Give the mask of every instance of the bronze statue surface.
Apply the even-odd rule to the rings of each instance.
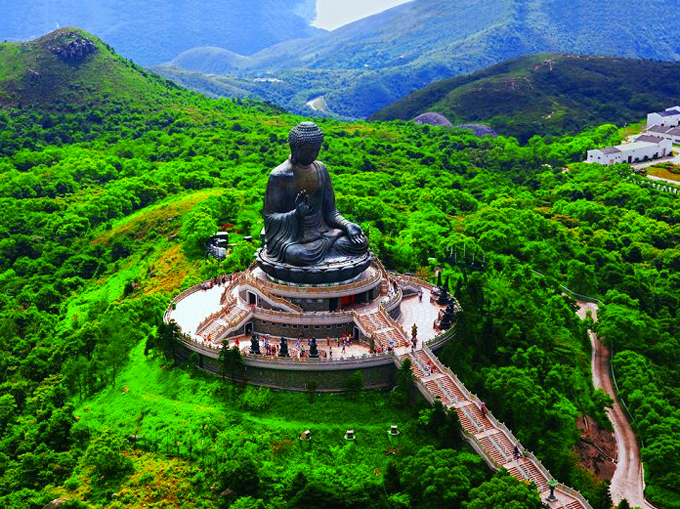
[[[258,255],[258,263],[268,274],[284,280],[307,283],[334,282],[352,277],[366,268],[370,261],[367,240],[359,226],[345,219],[336,208],[335,197],[329,173],[325,165],[317,159],[323,140],[323,132],[313,122],[303,122],[290,131],[289,138],[291,157],[274,169],[270,175],[264,201],[265,245]],[[325,273],[326,277],[319,280],[319,273]]]

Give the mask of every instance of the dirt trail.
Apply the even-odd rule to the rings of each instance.
[[[628,501],[631,507],[640,507],[644,509],[654,509],[656,508],[644,499],[644,480],[637,439],[615,394],[609,368],[610,352],[601,342],[593,332],[589,332],[592,348],[591,368],[594,387],[603,389],[615,400],[613,408],[607,411],[608,416],[613,425],[617,448],[616,470],[612,479],[610,491],[614,504],[618,504],[624,498]],[[581,301],[576,301],[579,306],[578,316],[584,319],[587,311],[591,311],[592,318],[597,322],[597,304]]]

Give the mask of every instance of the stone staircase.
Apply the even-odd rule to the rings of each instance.
[[[363,331],[368,337],[374,337],[376,341],[382,348],[386,350],[391,346],[394,348],[408,346],[408,340],[404,331],[381,307],[371,312],[361,315],[356,315]]]
[[[403,359],[407,358],[411,360],[413,372],[420,390],[429,401],[439,400],[448,408],[456,410],[465,438],[495,469],[504,468],[513,476],[521,480],[534,483],[544,501],[550,493],[548,482],[552,477],[542,464],[533,454],[526,452],[519,442],[505,426],[497,421],[489,411],[483,414],[481,403],[477,397],[471,394],[452,372],[438,360],[426,346],[414,352],[409,352],[397,357],[396,361],[400,364]],[[551,509],[592,509],[586,499],[576,491],[561,484],[554,489],[558,502],[546,502]],[[515,459],[514,450],[515,444],[522,452],[520,459]],[[428,362],[436,368],[430,373]]]
[[[227,298],[223,307],[218,313],[211,315],[210,319],[199,326],[197,332],[203,339],[212,343],[217,343],[231,332],[241,327],[246,320],[250,317],[252,311],[240,307],[235,298]]]
[[[545,475],[541,472],[533,461],[527,458],[522,458],[518,461],[513,463],[513,465],[507,467],[508,472],[515,477],[529,482],[533,481],[536,485],[539,492],[549,491],[548,480]]]

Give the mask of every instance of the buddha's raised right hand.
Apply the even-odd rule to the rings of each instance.
[[[301,190],[297,195],[295,199],[296,211],[297,215],[301,216],[305,216],[309,214],[310,210],[309,203],[309,197],[306,190]]]

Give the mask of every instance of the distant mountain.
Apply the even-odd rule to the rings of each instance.
[[[502,134],[512,135],[524,140],[535,134],[551,134],[576,133],[586,127],[606,123],[622,124],[636,122],[645,117],[647,112],[662,109],[677,104],[680,96],[680,63],[659,62],[618,58],[552,54],[540,54],[510,60],[473,74],[437,82],[404,98],[372,115],[369,120],[412,119],[422,113],[433,111],[440,113],[452,122],[484,122]]]
[[[108,42],[122,55],[142,65],[151,65],[169,61],[182,52],[195,47],[215,46],[247,55],[272,45],[297,37],[308,37],[325,31],[309,26],[316,13],[315,0],[186,0],[179,1],[141,0],[2,0],[2,15],[0,19],[0,41],[16,42],[29,40],[64,26],[78,26]]]
[[[298,84],[294,95],[283,95],[282,105],[296,112],[310,112],[304,103],[316,96],[323,96],[330,110],[340,116],[365,117],[418,89],[438,80],[469,73],[517,56],[543,52],[590,54],[673,61],[680,60],[680,24],[672,22],[677,0],[634,2],[627,0],[573,0],[569,2],[553,0],[415,0],[384,12],[314,37],[288,41],[265,49],[244,60],[239,60],[232,74],[245,78],[267,76]],[[230,54],[228,64],[218,64],[211,55],[212,66],[194,64],[193,69],[201,68],[216,75],[235,63]],[[265,98],[276,100],[275,94]]]
[[[163,102],[167,99],[179,102],[177,86],[173,83],[149,73],[140,67],[116,55],[109,46],[90,34],[76,28],[64,28],[27,43],[0,43],[0,109],[16,108],[23,109],[29,106],[35,111],[75,112],[82,106],[97,104],[101,111],[116,110],[125,105],[133,105],[138,110],[156,111],[163,108]]]

